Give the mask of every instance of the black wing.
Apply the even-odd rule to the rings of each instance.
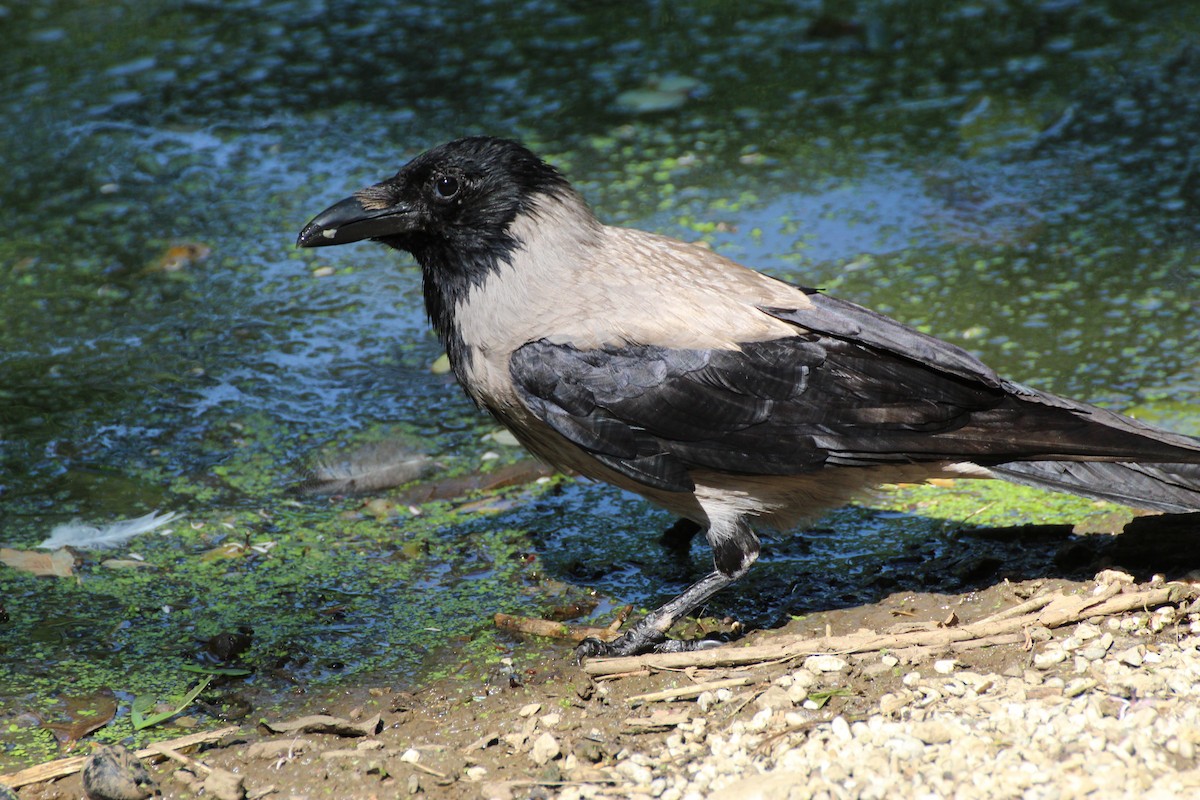
[[[815,294],[811,310],[762,309],[801,328],[791,337],[740,344],[737,349],[675,349],[643,344],[586,349],[540,340],[527,344],[514,353],[509,370],[527,405],[555,430],[605,464],[646,485],[675,492],[694,489],[689,470],[702,469],[753,475],[801,474],[829,466],[860,466],[955,459],[987,464],[1034,458],[1108,457],[1135,460],[1154,450],[1160,460],[1175,447],[1146,438],[1146,429],[1122,417],[1006,382],[963,350],[860,307]]]

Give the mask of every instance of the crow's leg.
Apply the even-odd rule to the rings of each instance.
[[[743,576],[758,557],[759,541],[747,523],[739,517],[725,525],[709,527],[708,538],[714,549],[714,571],[690,586],[679,595],[650,613],[613,642],[606,643],[594,638],[585,639],[575,650],[577,660],[595,656],[625,656],[656,652],[681,652],[717,646],[721,643],[713,640],[670,640],[666,638],[667,631],[680,619],[701,606],[711,597]]]

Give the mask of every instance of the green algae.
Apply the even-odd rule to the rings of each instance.
[[[277,692],[290,683],[321,685],[384,672],[395,680],[418,675],[430,655],[456,642],[467,658],[486,655],[496,648],[490,609],[534,611],[538,601],[525,592],[531,584],[527,567],[517,554],[529,548],[528,536],[519,530],[497,529],[434,513],[381,522],[370,518],[347,518],[349,503],[317,509],[281,505],[268,514],[248,511],[174,525],[171,535],[146,534],[128,545],[148,566],[139,570],[108,570],[88,556],[78,570],[78,581],[37,579],[9,570],[0,571],[0,585],[9,619],[3,639],[22,646],[6,648],[0,667],[0,683],[12,714],[48,712],[66,681],[75,695],[109,689],[121,697],[180,694],[196,677],[180,668],[203,662],[206,641],[220,632],[250,628],[254,644],[236,663],[254,671],[252,678],[223,680],[222,691]],[[105,731],[105,738],[124,739],[134,734],[124,711]],[[135,741],[168,735],[170,728],[143,732]],[[420,541],[421,556],[413,558],[407,547]]]

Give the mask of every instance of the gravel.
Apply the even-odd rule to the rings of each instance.
[[[1200,795],[1200,773],[1196,760],[1200,728],[1200,626],[1197,615],[1169,608],[1083,623],[1058,631],[1056,638],[1031,644],[1033,649],[998,672],[976,671],[948,657],[908,666],[883,653],[856,660],[832,656],[809,657],[801,668],[754,689],[751,698],[724,690],[699,697],[700,709],[655,747],[623,757],[606,773],[612,782],[570,784],[557,791],[559,800],[599,797],[658,798],[662,800],[789,800],[837,798],[1022,798],[1026,800],[1069,800],[1073,798],[1175,798]],[[896,675],[889,690],[870,700],[865,714],[824,716],[819,691],[833,675],[846,682],[846,671],[860,675]],[[743,703],[742,712],[722,717],[720,709]]]

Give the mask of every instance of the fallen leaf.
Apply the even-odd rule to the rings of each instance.
[[[63,705],[61,715],[67,717],[66,721],[43,722],[43,726],[53,732],[58,741],[65,743],[73,742],[106,725],[113,719],[117,710],[117,701],[113,692],[106,688],[90,695],[59,698]]]
[[[75,556],[67,550],[61,549],[48,553],[5,548],[0,548],[0,562],[18,570],[30,573],[37,576],[46,576],[69,577],[73,576],[73,568],[75,564]]]
[[[178,272],[205,259],[211,252],[211,248],[204,244],[196,242],[182,242],[169,247],[160,257],[146,268],[145,272]]]
[[[238,558],[246,555],[249,550],[248,546],[239,542],[229,542],[204,552],[200,557],[201,561],[208,562],[217,560]]]
[[[442,375],[450,373],[452,368],[447,354],[443,354],[430,365],[430,372],[436,375]]]

